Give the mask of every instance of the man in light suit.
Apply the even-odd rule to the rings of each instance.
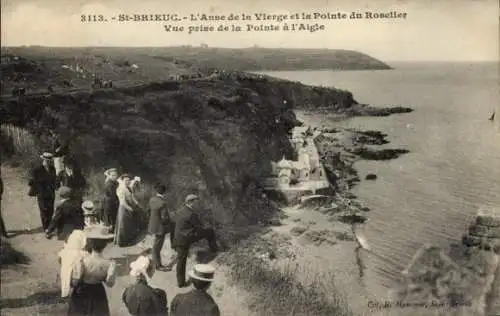
[[[170,231],[171,223],[171,219],[167,207],[167,203],[165,195],[166,191],[166,186],[160,183],[157,183],[154,188],[157,193],[150,199],[149,203],[150,219],[149,218],[148,232],[155,237],[152,250],[152,260],[156,269],[162,271],[170,271],[171,267],[163,266],[161,262],[161,252],[165,239],[166,233],[174,234]]]

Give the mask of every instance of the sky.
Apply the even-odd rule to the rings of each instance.
[[[466,61],[499,60],[499,0],[349,0],[204,0],[100,0],[1,0],[1,46],[37,45],[48,46],[169,46],[205,44],[214,47],[249,47],[255,45],[263,47],[347,49],[360,51],[385,61]],[[232,13],[239,16],[243,13],[251,15],[253,21],[204,22],[204,25],[237,25],[243,27],[242,32],[203,32],[187,33],[188,26],[200,26],[200,21],[164,22],[120,22],[111,20],[121,14],[143,14],[176,13],[183,17],[192,14],[226,15]],[[406,13],[406,19],[371,19],[289,20],[280,23],[275,21],[256,21],[253,13],[284,14],[289,15],[297,13],[344,13],[349,14],[354,11],[359,12],[365,16],[365,12],[391,12]],[[246,24],[258,25],[262,24],[283,26],[284,22],[288,24],[324,24],[325,29],[314,32],[302,31],[246,31]],[[82,14],[102,14],[109,22],[83,23],[79,20]],[[184,32],[165,32],[164,24],[169,24],[186,27]]]

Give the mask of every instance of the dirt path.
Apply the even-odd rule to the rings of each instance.
[[[40,219],[35,199],[28,196],[26,182],[22,178],[21,170],[6,167],[2,167],[2,174],[5,187],[2,210],[7,230],[11,236],[10,241],[14,248],[24,253],[30,258],[30,262],[24,265],[2,268],[1,275],[1,312],[2,316],[33,315],[65,315],[67,304],[59,298],[57,253],[62,247],[62,241],[53,240],[47,240],[42,232]],[[104,255],[118,262],[118,278],[114,287],[108,290],[108,296],[112,315],[129,315],[121,301],[121,293],[129,283],[128,266],[147,245],[142,244],[127,248],[117,248],[111,245],[105,250]],[[228,284],[223,272],[225,268],[214,263],[218,269],[217,278],[210,290],[211,293],[224,315],[245,316],[253,314],[246,308],[244,301],[248,294]],[[152,279],[153,286],[166,290],[169,303],[177,293],[189,291],[189,289],[178,289],[175,276],[175,270],[171,272],[157,272]],[[165,261],[169,258],[170,254],[168,242],[166,242],[162,254]],[[191,257],[188,263],[188,269],[195,263]]]

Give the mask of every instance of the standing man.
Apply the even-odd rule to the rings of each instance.
[[[3,181],[1,177],[1,168],[0,171],[0,235],[6,238],[8,238],[7,232],[4,223],[3,218],[1,212],[1,203],[3,192]]]
[[[41,165],[33,169],[31,175],[29,182],[30,189],[29,196],[36,196],[37,198],[42,224],[44,231],[48,229],[51,220],[54,212],[55,192],[58,188],[55,169],[52,160],[53,156],[51,153],[45,152],[40,157],[42,161]]]
[[[165,193],[166,191],[166,186],[160,183],[155,185],[154,189],[156,193],[149,201],[149,206],[150,216],[148,228],[149,233],[154,236],[154,241],[152,249],[152,262],[156,269],[162,271],[170,271],[172,267],[166,267],[161,264],[161,252],[165,239],[166,233],[174,234],[170,231],[171,221],[167,208]]]
[[[208,241],[210,249],[214,254],[218,250],[215,238],[215,234],[213,228],[205,228],[202,223],[198,214],[201,210],[199,197],[191,194],[186,197],[185,204],[176,214],[175,234],[173,243],[178,255],[178,259],[176,271],[178,286],[182,288],[188,285],[185,278],[186,263],[189,252],[189,249],[192,244],[200,240],[205,239]]]
[[[113,232],[115,230],[116,220],[118,211],[119,203],[117,193],[117,189],[119,185],[118,180],[119,177],[117,168],[112,168],[105,171],[105,176],[106,176],[104,188],[104,192],[103,207],[101,216],[101,220],[105,223],[106,226],[110,226]]]

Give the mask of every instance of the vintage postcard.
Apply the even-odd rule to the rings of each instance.
[[[500,315],[500,137],[499,0],[339,0],[281,1],[77,0],[1,0],[1,93],[0,110],[1,258],[0,307],[2,315],[80,315],[95,316],[148,315],[309,316],[380,315]]]

